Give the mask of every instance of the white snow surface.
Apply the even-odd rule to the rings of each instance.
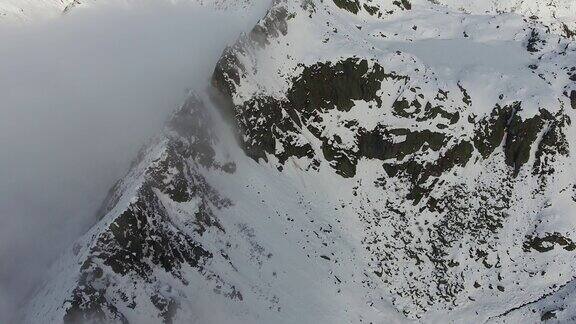
[[[81,9],[92,8],[120,7],[126,9],[151,5],[157,5],[162,2],[168,4],[182,4],[189,3],[210,6],[221,9],[230,9],[234,10],[251,8],[253,3],[258,3],[258,1],[244,0],[233,1],[227,0],[124,0],[0,0],[0,23],[7,24],[23,24],[41,21],[53,18],[76,11]]]
[[[576,25],[576,2],[569,0],[439,0],[438,2],[445,4],[451,8],[465,12],[476,14],[497,14],[503,12],[509,12],[519,14],[532,19],[538,20],[550,26],[552,29],[560,32],[565,24],[573,30]]]

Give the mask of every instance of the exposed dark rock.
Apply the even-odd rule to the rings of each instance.
[[[119,311],[115,305],[107,300],[105,295],[106,291],[105,287],[108,283],[103,281],[101,271],[94,263],[88,261],[84,263],[83,272],[79,280],[80,285],[74,289],[70,300],[68,300],[69,306],[66,310],[63,320],[65,324],[92,323],[105,323],[112,320],[119,323],[128,324],[126,317]],[[98,286],[101,288],[94,288]]]
[[[546,41],[541,39],[539,33],[539,32],[534,29],[532,29],[527,44],[527,50],[532,53],[540,52],[540,48],[544,43],[545,45]]]
[[[365,3],[363,5],[364,10],[370,14],[370,15],[375,16],[373,15],[378,15],[379,18],[380,16],[381,18],[382,14],[377,6],[372,6]]]
[[[514,111],[520,107],[519,102],[512,107],[510,106],[502,107],[498,105],[494,108],[490,116],[478,122],[476,126],[474,141],[474,145],[484,158],[489,157],[502,142],[506,132],[506,128],[511,117]]]
[[[514,174],[517,174],[522,166],[527,163],[530,157],[531,149],[544,125],[542,118],[540,115],[524,120],[518,115],[514,114],[507,127],[507,135],[504,149],[507,164],[514,168]]]
[[[292,88],[288,92],[287,96],[292,106],[299,111],[311,112],[315,110],[323,111],[335,108],[342,111],[349,111],[354,105],[353,100],[362,100],[368,102],[375,101],[380,107],[382,102],[377,93],[381,86],[381,82],[386,78],[396,79],[403,78],[392,74],[386,74],[381,66],[375,63],[370,63],[366,60],[355,58],[349,58],[335,63],[328,62],[316,64],[305,68],[301,74],[294,79]]]
[[[571,30],[567,25],[563,23],[562,26],[564,33],[565,37],[570,38],[574,37],[576,36],[576,32],[575,30]]]
[[[558,156],[569,156],[569,145],[564,130],[570,123],[569,118],[561,112],[556,116],[547,118],[548,125],[539,143],[536,152],[533,169],[533,173],[541,176],[544,186],[546,180],[545,176],[552,175],[555,171],[553,166]]]
[[[412,5],[410,1],[408,0],[396,0],[392,2],[394,3],[393,4],[404,10],[410,10],[412,9]]]
[[[173,324],[173,319],[176,314],[178,307],[178,303],[174,299],[165,297],[159,294],[157,294],[150,297],[150,299],[154,306],[160,311],[160,316],[162,317],[164,324]]]
[[[456,166],[465,166],[471,157],[474,148],[472,144],[466,141],[463,141],[452,147],[442,156],[433,164],[426,167],[424,171],[423,179],[426,179],[430,176],[438,177],[446,171],[451,169]]]
[[[269,38],[276,38],[282,35],[286,35],[288,31],[287,23],[288,13],[285,7],[278,6],[274,6],[269,12],[265,18],[251,30],[249,37],[252,41],[262,47],[269,44]]]
[[[333,0],[334,3],[340,8],[348,11],[354,14],[357,14],[360,10],[360,2],[357,0]]]
[[[424,108],[424,112],[423,116],[417,117],[415,120],[419,122],[427,120],[431,120],[437,117],[438,115],[448,120],[450,124],[454,124],[458,122],[460,117],[459,113],[455,112],[451,113],[446,111],[443,106],[437,105],[439,106],[434,106],[429,102],[427,102]]]
[[[532,249],[541,253],[552,251],[556,246],[560,246],[564,249],[568,251],[572,251],[576,250],[576,244],[569,238],[565,237],[559,233],[549,233],[543,237],[535,237],[527,234],[523,247],[525,252],[530,252]]]
[[[110,225],[109,230],[98,240],[99,244],[94,248],[104,260],[105,264],[111,266],[114,272],[125,275],[129,272],[133,272],[145,278],[150,275],[152,270],[146,260],[151,260],[152,264],[160,266],[167,272],[177,272],[183,262],[193,267],[198,267],[203,259],[211,257],[211,253],[206,251],[189,237],[172,226],[170,220],[167,216],[164,208],[151,189],[143,189],[141,198],[131,206]]]
[[[551,118],[550,114],[545,111],[531,118],[524,120],[518,113],[521,109],[521,103],[503,107],[497,106],[489,117],[482,120],[477,124],[476,135],[474,139],[474,145],[485,159],[492,154],[505,138],[504,151],[507,164],[513,168],[514,175],[518,173],[521,167],[529,161],[531,150],[539,134],[545,125],[545,120]]]
[[[551,310],[549,311],[545,311],[547,312],[542,313],[541,317],[541,321],[543,322],[551,320],[555,318],[556,318],[556,310]]]
[[[225,96],[227,100],[231,100],[231,96],[235,91],[236,87],[240,82],[241,75],[245,73],[246,67],[240,62],[236,53],[242,51],[242,47],[239,43],[234,46],[228,47],[223,53],[218,62],[212,75],[212,80],[211,82],[214,87],[219,90],[220,94]],[[230,115],[234,117],[234,114]]]

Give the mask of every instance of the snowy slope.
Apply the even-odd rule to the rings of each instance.
[[[102,321],[140,323],[274,323],[533,322],[549,319],[575,321],[576,222],[572,216],[576,208],[575,130],[572,121],[576,116],[576,42],[566,33],[549,33],[548,20],[527,19],[528,10],[492,15],[473,1],[464,12],[455,0],[444,5],[425,0],[400,1],[366,0],[302,1],[277,1],[255,28],[224,53],[214,71],[211,90],[191,96],[156,139],[144,149],[126,177],[114,187],[100,221],[53,267],[53,278],[37,292],[27,308],[25,323]]]
[[[53,0],[4,0],[0,2],[0,17],[1,21],[18,22],[56,16],[64,11],[64,9],[73,1]]]
[[[551,27],[551,30],[560,33],[573,35],[576,30],[576,2],[569,0],[472,0],[439,0],[438,2],[448,5],[450,8],[459,10],[470,13],[481,14],[516,13],[533,20],[537,20]]]
[[[198,3],[209,6],[213,6],[220,9],[231,9],[250,8],[254,1],[250,0],[241,0],[237,1],[223,0],[162,0],[158,1],[148,0],[0,0],[0,23],[24,23],[58,17],[64,14],[72,12],[82,8],[96,8],[109,6],[113,6],[125,8],[136,8],[140,6],[163,2],[170,4],[184,4],[188,2]]]

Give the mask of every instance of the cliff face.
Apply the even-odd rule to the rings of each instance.
[[[32,300],[28,320],[144,322],[315,322],[504,321],[575,320],[574,285],[576,258],[576,190],[573,149],[575,142],[576,45],[572,34],[556,27],[560,21],[528,16],[536,2],[501,3],[486,9],[475,2],[441,1],[277,1],[253,30],[224,52],[214,71],[211,90],[191,97],[173,116],[164,133],[145,149],[128,175],[114,188],[100,221],[55,267],[55,278]],[[570,14],[567,4],[547,9]]]

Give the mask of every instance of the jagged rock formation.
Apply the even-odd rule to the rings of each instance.
[[[58,275],[33,298],[27,320],[146,322],[410,322],[488,322],[557,320],[568,322],[575,320],[576,221],[571,217],[576,207],[576,190],[573,148],[576,140],[573,122],[576,106],[576,44],[572,36],[529,17],[513,14],[488,15],[470,10],[451,10],[456,1],[394,1],[358,0],[302,1],[277,1],[254,29],[225,51],[215,69],[210,93],[191,97],[172,118],[164,134],[145,150],[126,178],[115,186],[101,220],[56,267]],[[507,11],[530,15],[525,2]]]

